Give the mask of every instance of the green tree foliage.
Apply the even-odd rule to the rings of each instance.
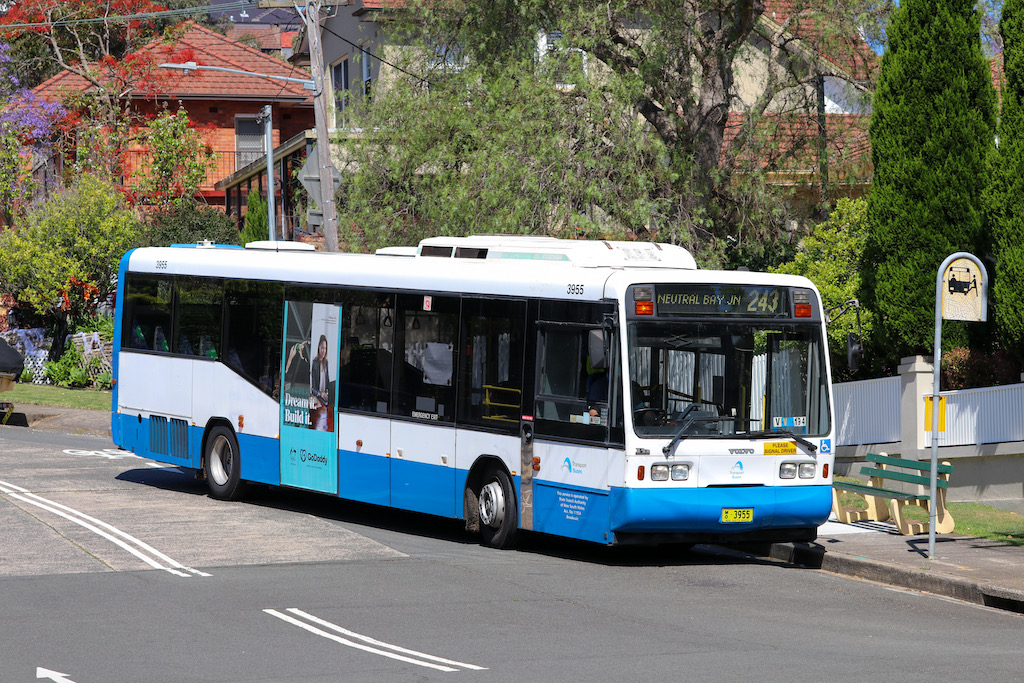
[[[259,192],[252,191],[247,194],[247,208],[244,220],[244,226],[239,239],[242,245],[255,241],[266,241],[269,237],[269,210],[268,203]]]
[[[1005,48],[1003,54],[1005,79],[1002,91],[1002,106],[999,129],[998,163],[994,174],[992,192],[994,249],[996,260],[992,294],[992,307],[1005,348],[1016,350],[1019,358],[1024,359],[1024,247],[1024,0],[1005,0],[999,31]]]
[[[149,216],[143,235],[143,242],[150,246],[168,246],[172,244],[187,244],[207,240],[219,244],[239,244],[239,233],[235,219],[214,208],[192,201],[177,202],[165,210],[155,212]]]
[[[203,140],[199,131],[194,128],[185,109],[179,105],[177,111],[171,112],[166,105],[147,126],[143,141],[149,149],[151,155],[146,166],[136,171],[136,181],[134,187],[141,201],[163,207],[181,201],[192,202],[209,170],[215,166],[215,154]]]
[[[432,72],[430,86],[404,80],[394,84],[380,104],[366,111],[362,128],[381,132],[348,145],[351,168],[346,170],[339,220],[341,240],[351,249],[371,250],[386,245],[414,244],[423,237],[436,234],[458,235],[487,232],[530,234],[555,232],[568,237],[621,237],[628,231],[641,232],[654,209],[644,190],[654,179],[650,166],[656,151],[636,119],[623,116],[607,118],[587,100],[568,96],[546,80],[521,77],[522,63],[516,62],[509,66],[470,67],[451,73]],[[592,137],[588,128],[597,122],[607,139]]]
[[[802,242],[794,259],[773,270],[777,272],[804,276],[814,282],[822,297],[822,304],[826,310],[838,308],[858,297],[861,285],[860,263],[867,237],[867,202],[863,199],[840,199],[828,219],[814,227],[810,233]],[[852,380],[856,375],[849,370],[846,353],[847,333],[859,334],[855,311],[851,309],[828,325],[828,335],[834,376],[840,381]],[[864,344],[867,349],[871,346],[873,315],[862,308],[860,316]],[[869,361],[878,354],[869,352],[856,376],[871,376]]]
[[[931,354],[934,331],[935,275],[945,256],[962,250],[984,255],[984,193],[988,184],[994,151],[995,99],[988,63],[981,49],[979,18],[969,0],[904,0],[896,10],[888,32],[889,43],[882,60],[870,130],[874,176],[868,204],[869,233],[864,262],[864,300],[875,313],[879,342],[896,358],[913,353]],[[943,338],[952,346],[965,342],[965,323],[944,325]]]
[[[51,319],[55,316],[62,321],[80,321],[94,314],[96,306],[116,288],[119,261],[126,251],[138,243],[140,224],[134,212],[127,208],[115,187],[93,176],[81,175],[72,186],[54,195],[47,201],[29,210],[17,229],[0,233],[0,287],[17,300],[19,305]]]
[[[839,67],[790,48],[810,25],[819,43],[842,31],[854,36],[847,7],[811,0],[791,2],[792,17],[770,27],[761,2],[626,0],[598,3],[569,0],[500,0],[496,2],[408,2],[385,23],[390,43],[406,49],[389,51],[390,75],[375,82],[372,101],[348,100],[345,110],[353,127],[374,133],[344,137],[346,177],[339,225],[348,247],[370,248],[385,243],[411,243],[422,234],[492,231],[588,236],[615,235],[685,244],[707,265],[721,263],[731,249],[771,261],[775,241],[783,236],[791,190],[769,183],[771,174],[816,148],[815,90],[819,77],[850,79]],[[734,73],[746,69],[756,74],[764,90],[741,94]],[[745,108],[744,116],[728,117],[736,108]]]

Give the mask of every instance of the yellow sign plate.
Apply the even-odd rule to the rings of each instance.
[[[796,442],[768,442],[764,444],[764,455],[795,455],[797,452]]]
[[[721,523],[749,523],[754,521],[753,508],[743,508],[739,509],[729,508],[723,508],[721,512]]]

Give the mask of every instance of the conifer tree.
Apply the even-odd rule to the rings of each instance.
[[[992,190],[994,251],[996,256],[995,276],[993,280],[992,306],[1002,339],[1007,348],[1016,349],[1020,354],[1024,340],[1024,227],[1024,0],[1005,0],[1000,23],[1000,33],[1003,41],[1004,77],[999,133],[998,161]]]
[[[985,218],[984,203],[994,155],[995,99],[988,62],[982,51],[979,20],[971,0],[903,0],[894,14],[889,33],[889,43],[882,60],[870,131],[874,175],[868,207],[869,233],[863,270],[865,299],[876,313],[876,336],[895,356],[932,352],[936,270],[947,255],[960,250],[984,254]],[[943,340],[952,344],[964,343],[965,323],[944,325]]]

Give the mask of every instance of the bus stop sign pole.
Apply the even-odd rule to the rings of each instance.
[[[987,298],[988,278],[986,268],[978,258],[968,252],[958,252],[946,257],[938,270],[936,281],[935,324],[933,368],[932,417],[928,558],[934,560],[935,540],[937,485],[941,352],[941,332],[943,319],[982,322],[987,321]]]

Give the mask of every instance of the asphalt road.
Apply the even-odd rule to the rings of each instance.
[[[272,488],[241,504],[213,501],[189,474],[121,453],[106,439],[0,427],[0,681],[196,681],[555,680],[861,680],[868,679],[1017,681],[1024,669],[1024,621],[1021,616],[705,547],[689,551],[605,548],[529,534],[518,551],[497,551],[481,547],[454,522]]]

